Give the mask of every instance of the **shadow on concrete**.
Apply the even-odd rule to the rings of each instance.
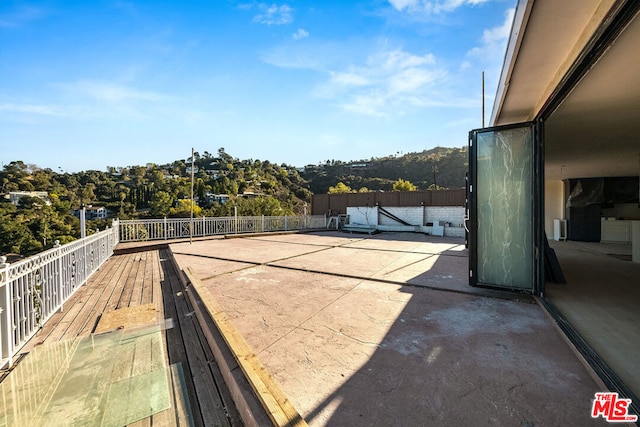
[[[265,242],[304,244],[301,236],[265,238],[262,242],[243,242],[199,248],[200,256],[182,245],[174,254],[181,265],[192,265],[263,362],[310,425],[605,425],[604,420],[590,418],[591,403],[598,386],[542,309],[528,297],[469,287],[466,251],[460,249],[453,240],[445,250],[432,249],[420,243],[445,243],[426,236],[386,233],[354,239],[339,233],[321,233],[322,239],[308,244],[326,246],[326,250],[274,247],[269,251],[271,261],[265,261]],[[243,265],[250,260],[260,260],[252,266]],[[233,264],[234,248],[239,256]],[[408,240],[416,245],[399,244]]]
[[[527,298],[520,300],[489,298],[485,295],[466,293],[461,287],[450,285],[446,292],[433,289],[433,278],[443,274],[455,277],[466,274],[466,257],[462,271],[451,271],[451,257],[434,262],[431,269],[407,281],[419,286],[403,286],[396,291],[408,297],[408,301],[366,363],[353,372],[344,372],[342,384],[304,417],[312,425],[514,425],[523,426],[546,425],[605,425],[604,419],[591,419],[590,412],[594,392],[599,391],[595,382],[558,333],[540,307]],[[341,332],[350,331],[350,325],[342,325]],[[500,297],[512,294],[498,293]],[[428,289],[419,285],[430,284]],[[351,339],[358,340],[354,333]]]

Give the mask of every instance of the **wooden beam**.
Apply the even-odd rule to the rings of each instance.
[[[188,281],[199,296],[207,312],[223,337],[226,343],[271,420],[275,426],[307,426],[306,422],[298,412],[273,378],[262,364],[258,357],[244,338],[235,327],[222,308],[216,301],[191,268],[187,267],[184,271]]]

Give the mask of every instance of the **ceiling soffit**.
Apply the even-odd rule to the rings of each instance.
[[[614,0],[564,0],[560,2],[555,0],[529,0],[518,3],[519,8],[530,8],[528,16],[517,33],[521,40],[508,81],[499,82],[507,87],[500,105],[494,105],[494,116],[492,116],[492,125],[508,124],[533,120],[541,107],[559,83],[591,38],[609,9]]]

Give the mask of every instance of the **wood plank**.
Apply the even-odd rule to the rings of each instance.
[[[196,393],[190,366],[189,366],[181,331],[180,324],[177,320],[177,313],[172,289],[168,281],[168,275],[176,274],[165,252],[161,249],[159,263],[160,266],[159,275],[163,300],[164,320],[173,319],[173,327],[165,330],[166,343],[169,362],[171,365],[180,364],[183,370],[185,383],[187,388],[187,394],[193,414],[193,424],[197,427],[205,426],[202,416],[202,412],[200,408]]]
[[[24,346],[26,352],[35,345],[46,341],[56,341],[64,338],[62,337],[74,338],[77,333],[75,327],[85,319],[86,315],[85,309],[87,302],[98,296],[109,287],[109,279],[114,269],[120,268],[120,264],[117,259],[111,264],[109,259],[98,271],[100,273],[95,278],[91,277],[87,283],[81,288],[67,301],[63,307],[63,311],[56,313],[44,326],[42,330],[37,336],[37,341],[31,340],[28,346]]]
[[[143,278],[143,287],[141,293],[140,303],[142,305],[154,302],[153,297],[153,288],[161,286],[156,273],[157,264],[156,261],[158,257],[158,251],[147,251],[147,258],[145,262],[145,266]],[[163,303],[159,302],[158,306],[161,307]]]
[[[164,275],[160,263],[162,257],[166,258],[166,251],[155,250],[152,260],[153,269],[154,285],[152,289],[151,300],[159,306],[162,310],[164,307],[163,291],[162,289],[164,281]]]
[[[187,354],[188,361],[192,374],[197,397],[205,426],[214,425],[218,426],[229,425],[221,398],[217,391],[217,386],[210,371],[209,365],[214,359],[207,359],[203,350],[203,346],[199,339],[196,329],[197,322],[194,322],[193,313],[187,303],[187,299],[180,284],[177,274],[172,274],[168,278],[174,297],[178,320]]]
[[[146,260],[149,252],[140,252],[140,259],[138,267],[134,280],[132,284],[130,300],[129,301],[128,306],[132,306],[139,305],[141,301],[142,297],[142,292],[144,279],[144,275],[146,268]]]
[[[261,362],[244,338],[235,327],[224,311],[191,268],[187,267],[184,271],[191,285],[203,302],[206,309],[228,345],[237,361],[274,425],[279,426],[306,426],[307,424]]]
[[[135,254],[128,254],[123,256],[127,257],[126,258],[126,263],[122,273],[119,277],[115,278],[115,282],[112,291],[107,300],[104,306],[103,311],[110,311],[114,310],[118,308],[118,304],[122,297],[125,287],[125,285],[131,272],[131,270],[135,265]]]
[[[143,252],[140,252],[133,254],[133,262],[129,271],[129,273],[125,282],[121,296],[117,304],[116,308],[120,308],[127,307],[131,304],[131,300],[136,279],[139,270],[141,266],[141,260]]]
[[[103,314],[94,332],[97,333],[105,332],[120,328],[129,329],[158,323],[158,311],[153,303],[122,308],[109,312]]]
[[[130,260],[126,257],[121,257],[118,269],[109,277],[105,278],[107,284],[108,284],[98,298],[87,303],[85,317],[82,327],[77,334],[81,335],[87,335],[92,332],[98,320],[105,310],[106,305],[113,294],[117,285],[122,277],[127,274]]]
[[[180,426],[195,425],[189,416],[191,409],[185,398],[183,387],[186,385],[183,381],[185,381],[184,371],[182,370],[182,365],[171,365],[170,373],[171,385],[173,391],[172,396],[173,398],[172,413],[167,412],[166,418],[162,418],[165,414],[163,413],[155,415],[152,420],[152,425],[176,425]],[[164,421],[165,419],[174,421],[171,423]],[[194,413],[191,413],[191,417],[193,417]]]
[[[227,410],[227,415],[230,421],[231,425],[242,425],[242,420],[236,407],[231,393],[227,385],[219,365],[217,363],[209,363],[209,368],[216,384],[223,385],[218,387],[218,391],[224,406]],[[208,326],[199,324],[196,324],[196,329],[205,354],[206,360],[215,361],[216,359],[214,354],[208,343],[206,336],[203,330],[203,328]],[[186,298],[187,303],[192,310],[193,307],[190,298]],[[212,323],[208,327],[216,328]]]
[[[159,369],[166,369],[164,346],[161,339],[160,343],[154,340],[144,340],[136,343],[135,357],[132,369],[132,376],[138,375]],[[134,427],[150,426],[153,414],[148,417],[130,425]],[[138,309],[144,306],[128,307],[127,310],[132,309]],[[167,385],[170,386],[169,378],[167,376]],[[174,390],[170,387],[169,392]],[[156,312],[155,307],[153,312]],[[167,370],[166,374],[169,374]]]
[[[62,316],[65,320],[61,322],[58,322],[59,338],[63,336],[67,333],[67,329],[62,329],[62,324],[67,324],[68,326],[77,320],[76,315],[82,315],[82,308],[96,295],[98,295],[106,289],[109,285],[110,278],[115,270],[120,269],[121,260],[114,260],[114,262],[107,261],[98,271],[98,275],[90,278],[84,286],[80,289],[63,305]]]
[[[160,319],[175,319],[175,326],[164,331],[163,343],[166,349],[161,356],[151,352],[150,364],[161,363],[154,357],[162,357],[164,366],[175,365],[168,373],[171,388],[175,393],[172,397],[172,408],[135,423],[136,427],[152,425],[231,425],[225,414],[225,403],[218,394],[220,389],[226,389],[226,384],[220,382],[214,373],[215,364],[199,324],[191,316],[191,307],[184,295],[180,279],[167,249],[142,253],[112,256],[90,279],[85,286],[77,291],[65,305],[65,310],[52,316],[39,335],[28,344],[29,348],[43,341],[57,341],[64,338],[91,333],[96,325],[106,325],[110,322],[123,323],[109,318],[108,310],[116,310],[119,304],[132,309],[144,301],[145,305],[153,303]],[[123,356],[132,364],[133,369],[142,362],[126,352]],[[238,414],[229,397],[227,411]],[[176,363],[180,364],[184,380],[180,380]],[[126,372],[127,364],[121,364],[119,369]],[[186,348],[183,333],[187,335]],[[179,317],[176,305],[181,309]],[[188,393],[183,398],[184,388]],[[187,419],[190,412],[193,419]],[[102,327],[109,329],[114,325]]]
[[[165,350],[162,356],[165,364],[168,368],[169,378],[169,384],[171,392],[172,405],[168,410],[155,414],[151,418],[151,425],[166,426],[179,425],[177,426],[189,425],[189,421],[188,414],[190,410],[188,403],[183,395],[186,384],[182,383],[177,371],[182,369],[181,365],[171,365],[167,340],[166,330],[162,332],[163,343]],[[148,291],[143,291],[142,304],[152,303],[156,307],[158,318],[163,321],[166,320],[164,313],[164,306],[162,296],[162,280],[163,276],[160,270],[159,260],[160,256],[158,249],[148,251],[145,267],[145,290],[149,282]],[[156,355],[152,355],[153,361],[155,360]]]
[[[131,377],[132,373],[132,368],[135,356],[135,342],[130,342],[118,346],[118,350],[113,363],[112,373],[108,374],[110,377],[109,383],[113,384]],[[112,394],[112,389],[107,392]],[[106,406],[105,412],[109,410]],[[109,399],[109,394],[107,397],[107,402]]]

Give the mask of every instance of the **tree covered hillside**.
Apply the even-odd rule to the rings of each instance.
[[[100,206],[108,209],[109,219],[88,221],[88,233],[108,226],[113,218],[128,219],[137,218],[189,217],[191,210],[191,158],[162,165],[150,164],[143,166],[107,167],[105,171],[88,170],[76,173],[60,173],[19,161],[7,163],[0,172],[0,254],[30,255],[52,247],[56,239],[64,243],[80,238],[79,220],[72,212],[84,205]],[[327,193],[330,187],[341,187],[364,191],[390,191],[400,183],[410,189],[447,188],[458,188],[464,186],[467,156],[465,149],[439,147],[428,151],[346,163],[335,159],[316,166],[308,166],[303,169],[284,164],[278,165],[265,160],[238,160],[221,148],[215,154],[194,152],[194,193],[197,203],[194,207],[195,216],[231,216],[236,209],[239,215],[283,215],[300,214],[311,201],[312,193]],[[11,192],[45,192],[45,197],[22,197],[16,205],[9,200]]]
[[[0,254],[14,253],[27,256],[52,247],[56,239],[64,244],[80,237],[79,219],[71,213],[83,205],[101,206],[107,208],[110,217],[123,219],[140,218],[189,217],[191,210],[191,158],[164,165],[148,164],[144,166],[107,167],[107,171],[84,171],[77,173],[60,173],[18,161],[5,165],[0,173],[2,185],[0,203]],[[194,196],[198,203],[194,207],[195,216],[232,216],[236,208],[239,215],[281,215],[302,214],[305,204],[311,202],[311,192],[295,168],[258,160],[237,160],[220,148],[216,157],[207,152],[202,155],[194,152]],[[29,192],[34,191],[46,192],[46,197],[22,197],[16,205],[10,202],[9,197],[12,192]],[[88,221],[88,233],[104,228],[112,222],[108,219]],[[215,201],[214,194],[229,195],[227,203]]]
[[[393,155],[387,157],[347,162],[336,160],[327,160],[325,164],[306,166],[301,176],[309,182],[309,189],[316,194],[327,193],[330,187],[336,186],[340,182],[356,191],[392,191],[394,183],[400,179],[408,181],[415,185],[420,190],[439,188],[460,188],[465,186],[464,176],[468,169],[468,151],[466,147],[460,148],[451,148],[438,147],[418,153],[409,153],[401,156]]]

